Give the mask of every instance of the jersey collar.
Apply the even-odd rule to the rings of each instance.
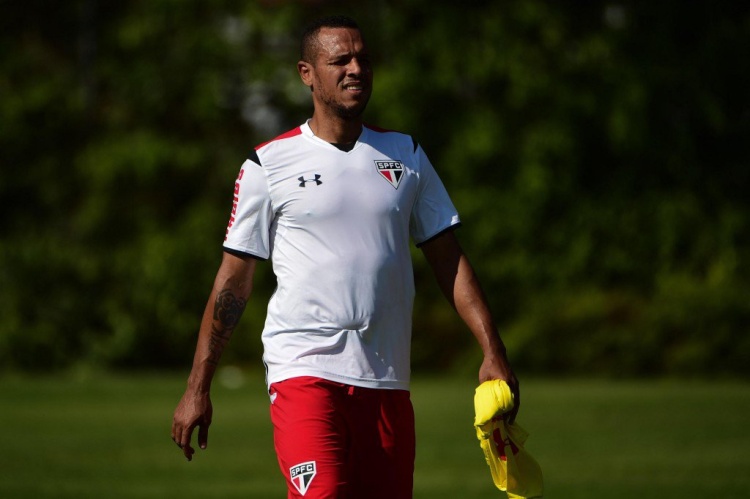
[[[341,150],[339,147],[318,137],[313,133],[309,123],[309,118],[305,123],[300,126],[303,136],[316,143],[327,148],[340,152],[344,154],[348,154],[357,149],[364,140],[369,131],[366,126],[362,126],[361,132],[354,146],[348,151]]]

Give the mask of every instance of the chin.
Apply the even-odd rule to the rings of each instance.
[[[365,106],[359,106],[355,108],[337,108],[336,113],[340,118],[347,119],[355,119],[360,117],[363,113],[365,109]]]
[[[339,117],[349,119],[359,118],[363,113],[367,105],[367,99],[366,101],[350,106],[339,106],[336,108],[336,112]]]

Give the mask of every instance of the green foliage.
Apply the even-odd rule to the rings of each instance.
[[[115,366],[187,366],[201,314],[218,263],[234,178],[249,148],[301,122],[312,111],[308,94],[295,73],[299,27],[312,17],[331,12],[348,13],[359,20],[376,58],[375,91],[366,120],[417,136],[447,185],[462,217],[461,241],[478,271],[514,359],[522,370],[629,375],[748,374],[749,273],[747,140],[750,125],[745,96],[750,76],[750,14],[736,2],[559,4],[534,0],[457,4],[426,2],[342,2],[128,1],[106,6],[93,0],[50,4],[34,1],[6,5],[0,43],[0,149],[3,163],[0,172],[0,361],[5,369],[55,369],[81,363]],[[477,347],[438,292],[419,252],[415,252],[417,289],[413,358],[417,369],[444,369],[474,361]],[[257,363],[266,300],[275,285],[269,264],[261,266],[252,300],[227,354],[230,360]]]

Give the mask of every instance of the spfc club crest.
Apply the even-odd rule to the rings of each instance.
[[[404,173],[404,166],[402,162],[397,160],[375,160],[376,167],[380,175],[388,181],[397,190]]]
[[[312,481],[316,474],[316,461],[309,461],[290,467],[290,479],[301,495],[305,495]]]

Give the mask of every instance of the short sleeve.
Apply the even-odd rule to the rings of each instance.
[[[458,214],[451,200],[448,193],[422,148],[418,146],[415,152],[419,170],[419,185],[415,202],[410,221],[410,231],[413,239],[418,246],[444,231],[461,223]]]
[[[246,160],[241,169],[235,184],[232,211],[228,225],[223,246],[227,249],[248,254],[257,258],[266,259],[270,258],[270,230],[273,220],[273,211],[266,176],[262,167],[250,160]]]

